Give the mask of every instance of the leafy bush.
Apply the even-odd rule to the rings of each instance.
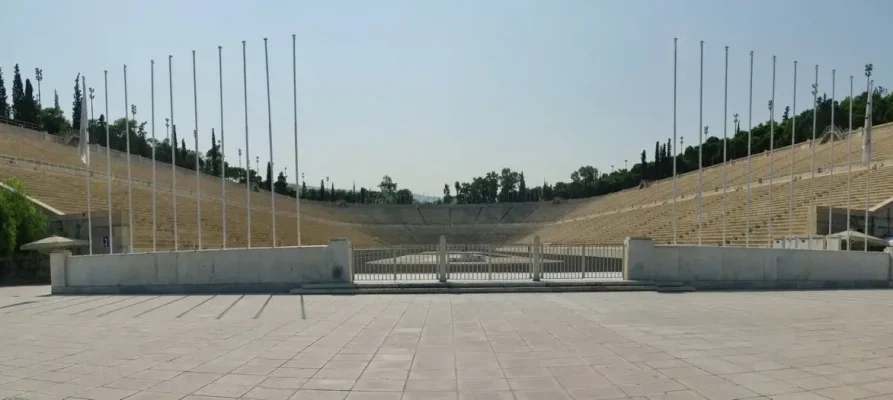
[[[10,255],[18,251],[21,245],[44,237],[46,233],[47,218],[38,208],[25,197],[25,192],[20,182],[14,178],[4,183],[13,190],[0,189],[0,256]]]

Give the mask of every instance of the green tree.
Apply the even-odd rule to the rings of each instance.
[[[450,185],[445,183],[443,190],[443,203],[446,204],[451,204],[453,199],[450,192]]]
[[[34,96],[33,89],[30,79],[26,79],[25,84],[25,94],[22,102],[23,106],[22,118],[18,118],[25,122],[34,123],[34,124],[38,123],[38,107],[37,102]]]
[[[12,90],[12,115],[14,119],[20,119],[26,111],[25,112],[24,97],[24,87],[18,64],[14,65],[14,74]]]
[[[54,109],[59,110],[61,113],[61,106],[60,108],[59,98],[58,94],[56,90],[54,90]]]
[[[2,68],[0,68],[0,117],[5,118],[9,118],[10,111],[9,108],[7,94],[2,74]]]
[[[322,179],[320,180],[319,199],[321,201],[325,201],[325,191],[324,180]]]
[[[266,177],[266,179],[263,184],[263,188],[266,190],[272,190],[273,177],[272,166],[272,165],[269,161],[267,164]]]
[[[287,176],[281,171],[278,176],[274,185],[274,189],[276,193],[281,194],[287,194]]]
[[[18,180],[13,179],[6,182],[6,185],[13,190],[0,189],[0,256],[8,256],[19,250],[21,245],[44,237],[46,233],[47,220],[45,215],[28,199],[22,185]]]
[[[307,192],[306,182],[304,181],[302,181],[300,197],[302,198],[306,198]]]
[[[214,176],[220,176],[221,168],[220,162],[221,158],[220,156],[219,145],[216,139],[216,134],[214,128],[212,128],[212,135],[211,139],[212,143],[211,149],[206,153],[206,157],[208,161],[209,167],[206,172],[207,172]]]
[[[385,175],[382,180],[378,186],[380,190],[383,197],[383,202],[391,204],[396,203],[397,199],[396,200],[397,185],[389,175]]]
[[[72,108],[72,128],[76,130],[80,127],[82,107],[82,102],[83,100],[80,85],[80,74],[78,73],[75,80],[74,87],[73,99]]]
[[[41,110],[39,118],[40,124],[49,134],[58,134],[70,128],[70,122],[65,117],[60,109],[54,108],[45,108]],[[91,138],[98,139],[93,137],[93,133],[91,131]],[[104,137],[102,137],[103,141]]]

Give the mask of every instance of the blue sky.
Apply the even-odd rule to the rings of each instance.
[[[643,148],[652,158],[654,143],[672,137],[672,38],[679,37],[678,132],[688,146],[697,140],[699,41],[705,40],[704,122],[716,136],[723,133],[723,46],[730,45],[729,114],[740,113],[746,130],[748,111],[748,51],[755,50],[753,124],[767,119],[771,82],[771,55],[778,55],[776,100],[780,110],[791,104],[793,60],[799,60],[798,111],[810,103],[815,64],[819,64],[820,92],[831,94],[831,69],[837,69],[837,97],[848,93],[848,75],[855,75],[857,89],[864,87],[863,64],[873,62],[875,85],[890,86],[889,16],[893,14],[893,1],[874,0],[845,3],[825,0],[685,1],[506,0],[412,1],[155,1],[150,2],[33,0],[5,2],[0,17],[0,66],[10,89],[13,64],[19,63],[26,77],[32,77],[35,66],[44,69],[43,104],[52,102],[52,89],[57,89],[65,112],[70,115],[73,78],[80,71],[97,90],[96,113],[103,111],[102,72],[108,69],[110,117],[121,118],[125,110],[122,65],[128,64],[129,100],[138,107],[138,120],[150,119],[149,62],[155,59],[156,136],[164,138],[164,118],[169,116],[167,56],[174,55],[175,117],[181,133],[194,129],[191,50],[197,50],[199,137],[201,150],[209,148],[211,127],[220,132],[217,45],[223,46],[225,155],[235,165],[238,148],[245,147],[240,41],[247,40],[250,158],[269,159],[263,37],[269,38],[272,120],[276,169],[287,166],[291,181],[294,177],[291,35],[297,34],[298,125],[300,138],[300,168],[310,186],[328,175],[338,187],[373,186],[387,173],[400,185],[420,193],[439,194],[445,182],[463,181],[506,166],[524,171],[529,185],[568,179],[572,169],[590,164],[604,171],[637,161]]]

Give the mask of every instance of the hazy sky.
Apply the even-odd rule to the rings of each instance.
[[[748,51],[755,50],[753,124],[767,119],[771,85],[771,55],[778,55],[777,110],[791,104],[793,60],[799,60],[798,111],[810,105],[815,63],[819,65],[820,92],[831,94],[831,69],[837,69],[837,97],[849,94],[848,75],[855,75],[856,89],[864,88],[863,64],[873,62],[875,85],[890,86],[889,16],[893,15],[893,2],[882,0],[845,2],[820,0],[702,1],[492,0],[424,1],[97,1],[3,1],[0,17],[0,66],[10,92],[13,64],[19,63],[25,78],[33,78],[35,66],[44,69],[43,104],[52,104],[52,89],[58,89],[63,109],[70,116],[74,76],[81,71],[96,90],[95,113],[104,112],[103,71],[108,69],[110,117],[121,118],[125,111],[122,65],[128,64],[129,101],[138,107],[138,120],[150,120],[150,60],[155,60],[155,135],[164,138],[164,118],[170,116],[167,55],[173,55],[175,117],[181,135],[194,129],[191,49],[197,51],[199,149],[209,149],[211,128],[220,133],[217,45],[223,46],[224,120],[226,159],[237,165],[237,148],[245,149],[241,40],[248,41],[248,119],[252,164],[256,154],[264,164],[269,157],[263,38],[268,37],[275,169],[287,166],[291,182],[294,178],[291,34],[297,34],[298,127],[300,138],[300,168],[311,187],[328,175],[338,187],[375,186],[385,174],[418,193],[439,194],[445,182],[463,181],[506,166],[524,171],[529,185],[566,179],[580,165],[592,165],[604,171],[637,161],[643,147],[651,160],[655,141],[672,137],[672,85],[673,37],[679,37],[678,132],[687,145],[697,142],[699,40],[705,40],[704,121],[714,136],[723,134],[723,46],[730,45],[729,114],[740,113],[746,130],[748,111]]]

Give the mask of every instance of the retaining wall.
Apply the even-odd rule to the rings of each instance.
[[[820,250],[691,246],[655,246],[650,238],[631,237],[625,240],[624,279],[659,282],[679,282],[696,288],[709,289],[814,288],[891,287],[891,267],[893,260],[889,252],[834,251]]]
[[[286,292],[307,283],[350,283],[352,275],[351,252],[349,239],[331,239],[328,245],[318,246],[209,250],[81,256],[72,256],[67,252],[51,254],[51,277],[52,293],[207,293]]]

